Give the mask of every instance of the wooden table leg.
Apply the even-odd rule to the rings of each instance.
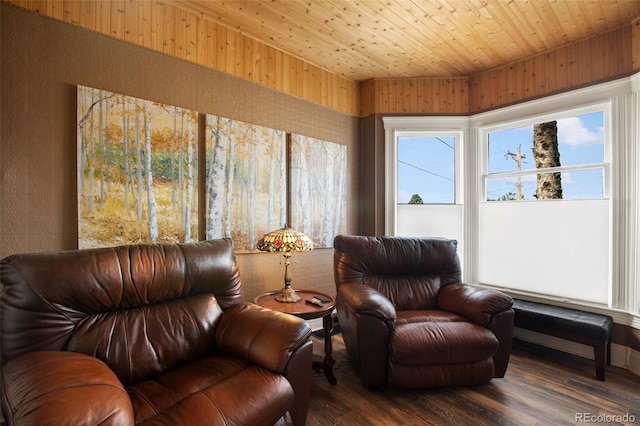
[[[324,334],[324,343],[325,355],[323,361],[314,361],[313,365],[314,369],[323,369],[327,379],[333,386],[338,382],[333,373],[333,368],[335,361],[332,357],[332,342],[333,320],[331,314],[330,314],[323,317]]]

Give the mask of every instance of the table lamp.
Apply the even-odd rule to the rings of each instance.
[[[301,252],[313,250],[313,242],[305,233],[293,230],[285,225],[284,227],[266,234],[257,244],[257,248],[262,251],[273,252],[281,252],[285,260],[284,288],[275,297],[275,301],[286,303],[294,303],[300,301],[302,298],[296,294],[294,290],[291,286],[291,279],[289,271],[290,258],[293,252]]]

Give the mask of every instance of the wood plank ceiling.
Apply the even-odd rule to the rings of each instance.
[[[170,3],[328,71],[354,81],[364,81],[373,78],[438,77],[469,76],[514,62],[627,25],[640,15],[640,0],[223,0],[166,0]]]

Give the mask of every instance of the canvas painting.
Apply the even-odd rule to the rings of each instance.
[[[347,146],[298,135],[292,135],[291,144],[290,174],[291,180],[290,208],[291,212],[291,227],[310,236],[317,248],[332,247],[334,236],[346,232],[347,168]]]
[[[282,131],[208,114],[206,120],[206,180],[205,185],[206,235],[207,239],[226,237],[232,238],[236,252],[255,252],[258,240],[267,233],[284,225],[286,221],[286,134]]]
[[[88,87],[78,85],[77,98],[77,144],[78,188],[78,248],[88,248],[140,243],[162,243],[189,242],[197,240],[198,137],[197,112]]]

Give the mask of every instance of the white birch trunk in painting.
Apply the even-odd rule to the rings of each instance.
[[[249,217],[247,212],[248,206],[246,205],[248,194],[248,177],[249,173],[248,166],[246,145],[249,131],[249,125],[239,125],[234,122],[234,127],[236,131],[232,132],[231,143],[237,153],[237,158],[235,162],[235,173],[237,193],[234,197],[234,206],[232,211],[238,212],[234,215],[237,222],[231,226],[236,231],[242,236],[247,236]],[[242,245],[237,248],[244,248],[248,245],[247,241],[242,241]]]
[[[104,159],[106,151],[104,145],[104,121],[103,117],[104,109],[103,105],[106,101],[103,100],[103,91],[99,89],[99,93],[98,114],[99,114],[98,135],[99,167],[98,166],[99,174],[99,200],[100,208],[104,208],[104,178],[105,180],[104,171]]]
[[[290,153],[289,162],[290,160],[290,177],[289,201],[290,207],[290,217],[287,218],[287,225],[297,230],[301,222],[299,208],[299,199],[301,180],[299,164],[300,160],[300,156],[298,144],[296,136],[290,135],[290,138],[288,142],[288,149]]]
[[[122,103],[123,135],[123,151],[125,160],[124,173],[123,180],[124,178],[124,208],[125,212],[129,212],[129,189],[130,171],[129,148],[129,123],[126,106],[126,100],[122,96]]]
[[[317,205],[323,210],[322,233],[322,245],[326,247],[331,246],[332,244],[337,203],[336,197],[335,172],[334,149],[326,142],[321,142],[319,145],[322,151],[322,155],[325,159],[324,166],[324,175],[316,178],[320,180],[324,181],[324,191],[322,199]]]
[[[247,250],[254,250],[256,243],[255,239],[256,227],[256,206],[255,202],[256,198],[256,186],[258,183],[256,170],[258,166],[256,160],[255,160],[257,148],[257,138],[254,137],[255,133],[255,128],[252,124],[249,128],[247,136],[248,150],[247,166],[248,170],[248,177],[247,181],[248,189],[247,201],[249,206],[246,210],[247,214],[247,227],[248,237]]]
[[[81,199],[85,197],[84,173],[86,161],[86,153],[84,133],[86,124],[85,123],[85,117],[80,110],[81,105],[86,105],[86,95],[87,89],[83,88],[79,90],[78,115],[83,117],[78,120],[77,131],[77,157],[78,161],[77,165],[78,181],[78,198]]]
[[[301,138],[296,137],[294,142],[297,146],[298,158],[297,165],[299,180],[298,185],[299,183],[296,202],[299,206],[300,217],[298,219],[298,226],[300,230],[308,235],[313,235],[312,217],[311,198],[309,182],[309,173],[308,162],[312,160],[309,158],[309,143],[305,143]]]
[[[184,110],[181,110],[180,115],[181,121],[179,135],[179,144],[178,167],[178,189],[179,201],[180,223],[184,224],[184,156]]]
[[[333,246],[333,237],[343,232],[343,216],[346,211],[345,198],[347,177],[346,158],[346,146],[339,145],[337,154],[337,172],[334,176],[336,188],[336,195],[335,200],[336,200],[334,225],[333,230],[333,236],[330,245]]]
[[[91,213],[94,211],[94,195],[95,158],[94,135],[94,110],[92,107],[89,113],[89,125],[88,152],[89,162],[88,185],[88,212]],[[95,98],[95,92],[91,90],[91,102],[94,106]]]
[[[269,162],[268,193],[268,200],[266,221],[265,224],[267,229],[266,232],[276,228],[274,224],[273,212],[274,210],[274,203],[278,194],[276,192],[276,181],[279,177],[277,170],[279,158],[277,154],[277,131],[273,129],[270,133],[271,138],[268,144]]]
[[[187,124],[187,131],[186,135],[187,141],[187,181],[186,198],[183,227],[184,229],[184,242],[189,242],[191,239],[191,211],[194,183],[194,172],[193,168],[194,160],[194,139],[192,136],[191,117],[188,117]]]
[[[210,123],[210,136],[209,163],[207,181],[208,209],[207,210],[207,239],[221,238],[228,235],[223,233],[223,208],[225,177],[225,166],[226,162],[225,149],[221,135],[221,121],[220,117],[216,117],[216,124]]]
[[[142,166],[142,157],[140,137],[140,129],[139,122],[140,120],[139,107],[136,103],[135,108],[135,131],[136,163],[137,199],[137,216],[138,220],[142,220],[143,214],[143,189]]]
[[[174,107],[173,120],[173,128],[171,140],[170,153],[170,180],[171,184],[170,191],[170,197],[172,209],[175,211],[176,207],[176,181],[175,176],[176,162],[175,155],[177,132],[177,123],[178,107]]]
[[[273,228],[269,228],[268,232],[274,229],[281,227],[286,224],[289,219],[287,216],[287,168],[289,166],[286,159],[288,150],[288,142],[285,135],[280,136],[284,136],[283,145],[279,150],[280,176],[280,188],[279,194],[280,206],[279,213],[279,221]]]
[[[148,225],[149,233],[149,238],[152,243],[157,243],[158,237],[158,229],[156,205],[153,189],[153,176],[151,164],[151,142],[150,119],[149,113],[146,106],[144,108],[144,129],[145,151],[145,164],[146,178],[147,200]]]
[[[310,184],[311,182],[310,175],[309,162],[313,160],[309,157],[309,144],[307,143],[304,147],[306,155],[302,155],[302,174],[308,178],[303,179],[301,191],[302,191],[302,227],[303,231],[309,235],[314,235],[313,222],[313,210],[312,193]]]
[[[235,188],[234,157],[235,155],[235,145],[232,138],[233,130],[233,120],[227,119],[226,123],[228,130],[227,137],[225,138],[227,141],[227,152],[228,152],[226,160],[227,182],[227,187],[225,197],[225,211],[226,213],[224,217],[224,231],[227,235],[231,235],[233,227],[232,222],[233,216],[231,212],[235,211],[232,209],[233,195]]]
[[[113,142],[111,134],[109,131],[110,124],[109,119],[110,115],[116,114],[117,96],[113,93],[100,91],[101,97],[100,103],[103,116],[101,130],[101,144],[104,160],[104,168],[101,174],[104,181],[105,181],[102,186],[101,203],[101,207],[103,207],[108,196],[112,189],[112,169],[116,161],[113,157],[112,151],[113,147],[112,144]],[[107,101],[113,99],[109,102]]]

